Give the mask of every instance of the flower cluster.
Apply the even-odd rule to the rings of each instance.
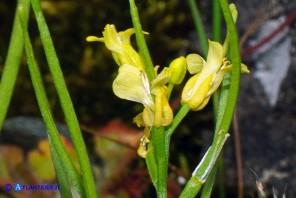
[[[183,90],[182,95],[181,104],[187,104],[192,110],[196,111],[200,110],[204,108],[208,102],[212,94],[217,90],[223,79],[225,73],[232,70],[232,66],[228,60],[224,56],[223,47],[220,43],[209,40],[209,48],[206,62],[200,55],[196,54],[189,54],[186,58],[188,66],[188,70],[190,74],[194,74],[187,82]],[[246,65],[242,64],[241,67],[241,72],[246,73],[250,73]]]
[[[115,26],[107,24],[103,32],[103,37],[99,37],[91,36],[87,37],[87,41],[97,41],[105,43],[105,45],[111,52],[114,59],[119,66],[118,74],[113,83],[112,89],[117,97],[124,99],[137,102],[143,104],[144,108],[142,112],[134,118],[134,122],[139,126],[145,126],[145,132],[140,144],[140,148],[138,150],[138,154],[144,158],[146,155],[146,147],[149,142],[150,132],[151,127],[164,127],[170,125],[173,119],[173,112],[168,101],[171,90],[168,86],[171,87],[176,84],[180,84],[183,80],[188,69],[190,74],[194,74],[188,81],[183,89],[181,103],[186,104],[193,110],[202,110],[208,102],[211,96],[221,83],[225,73],[232,70],[232,65],[224,58],[223,47],[218,42],[209,41],[209,49],[206,62],[202,57],[197,54],[189,54],[186,58],[182,56],[172,61],[168,67],[164,67],[161,72],[158,72],[158,65],[155,69],[156,77],[150,82],[148,79],[143,61],[140,55],[132,46],[130,42],[130,38],[136,31],[132,28],[118,33]],[[242,65],[242,72],[249,72],[246,66]]]

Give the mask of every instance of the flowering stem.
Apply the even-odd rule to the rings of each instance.
[[[167,197],[167,183],[168,167],[169,151],[170,139],[172,134],[177,127],[190,110],[189,106],[185,104],[184,104],[178,112],[174,118],[173,121],[169,127],[165,128],[164,127],[158,128],[153,128],[151,136],[151,143],[153,144],[155,153],[155,158],[157,170],[157,178],[155,183],[156,185],[157,197],[163,197],[163,198]],[[148,167],[153,165],[153,161],[147,160],[145,161],[152,164],[146,164],[149,166]]]
[[[136,38],[137,44],[138,45],[141,56],[142,57],[144,62],[147,75],[150,82],[154,79],[156,75],[154,69],[154,68],[150,55],[144,36],[140,21],[138,11],[134,0],[129,0],[130,5],[130,9],[133,25],[135,29]]]
[[[168,166],[169,146],[169,138],[163,127],[159,127],[161,128],[154,128],[152,129],[151,140],[155,150],[155,155],[157,167],[157,181],[156,185],[157,197],[160,198],[166,198],[167,196],[167,178]]]
[[[147,155],[146,161],[151,178],[155,186],[158,198],[167,198],[167,183],[168,167],[169,147],[170,137],[163,127],[157,128],[153,127],[151,133],[151,140],[149,148],[153,151],[149,151]],[[136,34],[136,38],[140,53],[145,65],[145,69],[150,83],[156,76],[153,65],[146,42],[144,36],[139,17],[138,11],[134,0],[129,0],[130,5],[131,15]],[[172,87],[169,88],[172,89]]]

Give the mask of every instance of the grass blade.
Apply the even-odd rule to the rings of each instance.
[[[23,52],[23,47],[24,45],[22,28],[21,27],[17,10],[16,11],[13,26],[12,32],[11,36],[7,55],[1,79],[0,86],[0,132],[9,107],[14,88],[20,65]],[[24,20],[27,24],[29,14],[30,6],[30,1],[24,1],[22,4],[24,12]],[[18,0],[17,7],[19,6],[21,0]]]
[[[73,144],[76,151],[80,167],[82,172],[83,184],[84,184],[87,197],[91,198],[93,197],[97,197],[96,189],[94,181],[94,177],[92,171],[86,148],[79,125],[77,117],[68,91],[64,79],[61,69],[48,28],[43,13],[41,9],[39,0],[31,0],[33,10],[37,20],[37,24],[39,29],[42,42],[44,47],[45,53],[54,82],[59,98],[63,111],[65,115],[67,125],[69,129]]]
[[[81,196],[84,197],[84,189],[82,181],[78,173],[66,152],[63,145],[56,127],[50,110],[48,101],[46,96],[45,91],[38,66],[35,60],[34,54],[30,40],[27,28],[27,24],[24,19],[25,14],[22,6],[20,5],[18,10],[19,12],[21,25],[23,29],[23,33],[24,39],[25,49],[27,57],[29,69],[37,100],[41,113],[48,131],[48,133],[55,151],[57,151],[59,158],[63,161],[65,168],[72,183],[75,187]],[[28,0],[23,0],[26,1]]]
[[[195,0],[187,0],[192,14],[194,23],[199,40],[202,52],[205,57],[207,55],[208,47],[208,42],[204,26],[202,21],[201,18],[200,12],[198,8],[197,4]]]
[[[68,178],[67,171],[66,167],[63,164],[63,162],[59,157],[58,153],[53,145],[53,143],[51,140],[51,138],[49,138],[50,144],[50,148],[52,159],[58,183],[60,186],[60,190],[59,190],[61,198],[62,197],[72,198],[71,185]]]

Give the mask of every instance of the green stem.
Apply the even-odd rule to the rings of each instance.
[[[170,135],[165,130],[163,126],[159,128],[153,128],[151,132],[151,141],[149,144],[149,149],[146,161],[151,178],[156,189],[158,198],[167,198],[167,185],[168,167],[169,149]],[[134,0],[129,0],[130,4],[130,10],[134,28],[135,28],[137,43],[142,58],[144,62],[147,75],[150,82],[156,77],[156,72],[155,74],[154,68],[144,36],[139,17],[138,11]],[[170,92],[169,90],[169,96],[173,87],[169,86]]]
[[[92,171],[89,158],[88,158],[86,146],[85,146],[79,125],[71,99],[65,83],[64,79],[58,59],[54,47],[47,25],[40,6],[39,0],[31,0],[31,1],[36,18],[42,42],[44,47],[45,53],[53,79],[61,104],[63,110],[73,143],[74,147],[76,151],[80,167],[82,172],[82,176],[85,188],[86,194],[88,198],[97,197],[96,188]]]
[[[167,130],[166,134],[167,133],[170,138],[171,136],[175,130],[179,125],[184,118],[188,113],[190,111],[190,107],[186,104],[183,105],[182,105],[180,109],[174,118],[171,124],[167,129]]]
[[[24,43],[23,38],[23,34],[19,19],[18,13],[16,10],[10,41],[8,51],[1,79],[0,86],[0,129],[1,129],[8,110],[11,99],[15,84],[18,73],[22,55]],[[26,1],[22,4],[24,12],[24,20],[27,24],[29,14],[30,6],[30,1]],[[17,1],[17,8],[20,4],[20,0]]]
[[[151,140],[155,150],[155,159],[157,166],[158,173],[156,185],[157,193],[158,197],[166,197],[167,195],[167,175],[168,167],[169,151],[170,139],[172,134],[190,110],[189,106],[185,104],[180,109],[174,118],[171,124],[165,131],[163,127],[162,127],[158,129],[154,128],[153,127]],[[146,160],[146,162],[152,163],[147,166],[152,166],[153,164],[153,160],[149,161]]]
[[[156,182],[153,182],[156,187],[157,195],[158,198],[166,198],[167,196],[167,185],[168,169],[169,151],[170,139],[172,134],[177,127],[190,110],[190,109],[187,105],[183,105],[175,117],[171,125],[165,131],[164,127],[158,128],[154,128],[152,129],[151,140],[151,144],[152,144],[154,148],[154,152],[155,162],[151,155],[151,160],[146,160],[148,167],[154,166],[154,163],[156,163],[157,171],[157,177]],[[151,168],[147,170],[154,170]]]
[[[205,184],[202,191],[201,198],[207,198],[211,197],[211,193],[215,182],[217,169],[217,163],[213,168],[213,170],[211,171]]]
[[[65,150],[54,122],[50,109],[43,84],[38,66],[34,56],[33,50],[29,36],[27,28],[27,21],[25,20],[26,12],[23,8],[22,4],[18,7],[20,23],[22,27],[26,53],[28,62],[29,69],[32,81],[36,96],[39,107],[46,126],[48,130],[50,141],[54,147],[54,150],[58,152],[59,156],[58,157],[63,161],[64,165],[63,165],[68,174],[71,181],[81,196],[84,196],[84,189],[83,184],[80,177]],[[25,2],[26,0],[22,0]]]
[[[219,2],[219,0],[212,0],[213,7],[212,8],[212,15],[213,19],[212,23],[213,35],[213,40],[217,42],[220,42],[221,38],[221,10]]]
[[[196,0],[187,0],[193,17],[194,23],[198,36],[200,43],[201,48],[203,55],[207,56],[208,46],[208,42],[203,23],[201,19],[201,16],[197,5]]]
[[[63,165],[63,161],[59,158],[59,154],[56,150],[51,138],[49,138],[51,155],[52,156],[52,160],[54,167],[57,179],[57,181],[60,186],[60,196],[63,197],[67,197],[72,198],[71,187],[70,182],[68,178],[67,171],[66,167]]]
[[[167,196],[167,184],[168,166],[169,146],[169,140],[167,134],[162,126],[159,128],[154,128],[152,129],[151,140],[155,150],[155,155],[157,167],[157,183],[156,187],[157,195],[158,198],[166,198]]]
[[[167,95],[168,101],[170,97],[173,89],[174,88],[174,84],[170,83],[169,82],[167,91]]]
[[[144,36],[140,21],[138,11],[134,0],[129,0],[130,6],[130,11],[134,28],[135,28],[137,44],[138,45],[141,56],[142,57],[144,62],[147,75],[150,82],[156,77],[156,75],[154,69],[154,68],[150,55]]]
[[[223,153],[221,153],[219,157],[217,162],[218,166],[217,168],[219,169],[217,169],[218,175],[217,173],[218,179],[218,184],[219,184],[218,186],[220,198],[224,198],[226,197],[225,186],[225,175],[224,160]]]
[[[234,113],[237,101],[240,83],[241,61],[238,36],[235,25],[236,17],[233,21],[233,15],[228,5],[228,4],[227,0],[220,0],[221,7],[223,12],[224,16],[226,22],[227,30],[231,36],[229,39],[230,47],[231,63],[232,61],[233,66],[230,85],[228,98],[225,111],[221,122],[221,125],[219,126],[220,130],[228,131],[230,127],[232,121],[233,113]]]

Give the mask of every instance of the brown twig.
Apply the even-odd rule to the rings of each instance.
[[[104,139],[108,140],[112,142],[114,142],[125,147],[135,151],[136,153],[137,148],[134,146],[125,142],[118,140],[114,138],[112,138],[107,135],[102,134],[95,130],[88,127],[84,125],[80,124],[80,126],[83,131],[93,135],[98,136]]]
[[[244,189],[243,174],[242,159],[241,146],[240,139],[240,135],[238,119],[237,112],[235,111],[233,119],[233,126],[234,142],[236,161],[237,170],[238,184],[238,198],[243,198],[244,196]]]

